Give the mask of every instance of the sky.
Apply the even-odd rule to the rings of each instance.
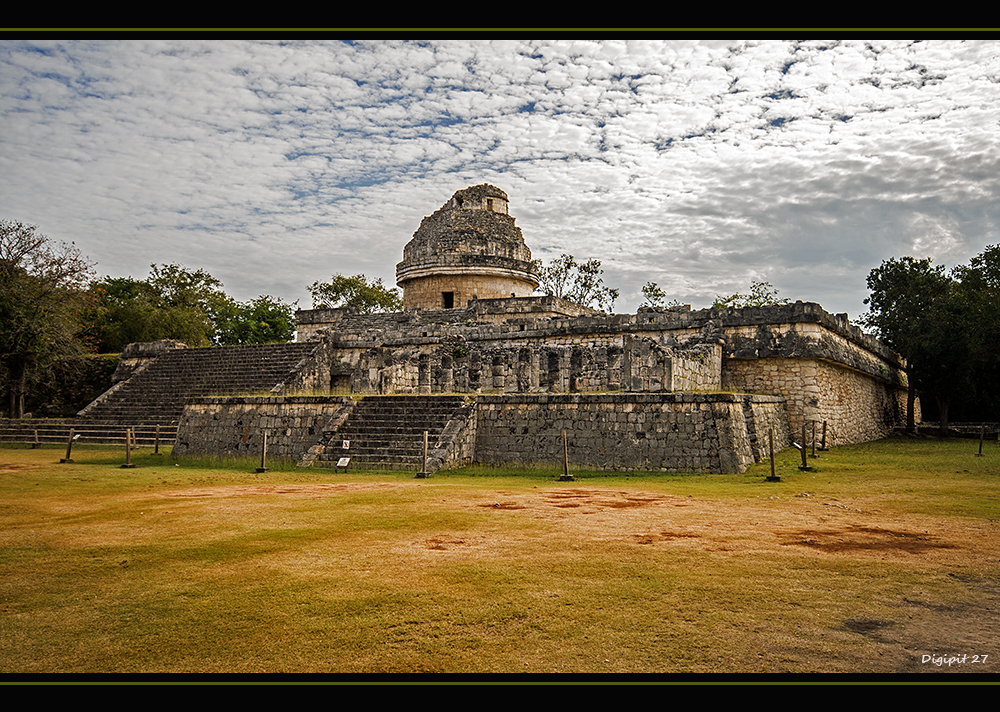
[[[308,285],[341,274],[362,273],[394,286],[396,264],[421,219],[441,207],[456,190],[486,182],[502,188],[533,256],[546,262],[565,253],[602,262],[605,284],[621,290],[615,312],[635,312],[645,283],[654,281],[670,299],[706,308],[717,296],[748,291],[754,281],[769,281],[783,299],[812,301],[856,319],[865,311],[866,275],[886,259],[909,255],[953,268],[1000,241],[1000,43],[986,40],[769,40],[643,39],[297,40],[139,38],[120,40],[8,38],[0,40],[0,218],[33,224],[54,240],[75,243],[96,265],[98,276],[146,278],[151,264],[173,263],[210,272],[241,302],[265,293],[309,309]]]

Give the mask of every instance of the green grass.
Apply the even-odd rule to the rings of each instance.
[[[466,468],[417,481],[408,473],[337,473],[276,462],[269,473],[255,474],[255,462],[178,462],[139,451],[134,470],[121,470],[122,452],[111,448],[75,446],[73,464],[59,464],[60,448],[0,448],[0,673],[403,672],[890,672],[904,670],[917,650],[964,645],[969,653],[993,653],[995,635],[981,642],[966,628],[949,638],[948,625],[967,625],[977,611],[996,611],[1000,542],[1000,454],[994,442],[980,458],[972,441],[892,440],[835,449],[810,462],[817,471],[801,474],[794,450],[778,455],[779,483],[765,483],[766,462],[740,475],[677,475],[574,472],[575,482],[555,482],[559,469]],[[844,629],[854,619],[890,621],[881,637]],[[877,552],[868,548],[867,529],[882,533]],[[615,507],[628,497],[648,498],[649,504]],[[931,637],[914,623],[934,614],[945,618],[927,622]],[[993,666],[952,672],[997,672]],[[929,546],[905,550],[899,541]],[[946,610],[968,611],[952,620]]]

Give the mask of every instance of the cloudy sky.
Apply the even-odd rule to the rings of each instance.
[[[335,274],[364,273],[394,285],[394,267],[422,217],[435,211],[458,189],[487,181],[505,190],[530,250],[545,262],[564,253],[602,260],[606,283],[622,290],[615,311],[635,311],[645,282],[656,281],[671,299],[707,307],[716,295],[745,291],[754,280],[770,281],[784,297],[820,302],[829,312],[863,313],[868,271],[892,256],[929,257],[951,268],[999,242],[1000,195],[1000,42],[937,40],[644,40],[290,41],[140,39],[115,41],[15,39],[0,40],[0,218],[32,223],[52,238],[76,243],[104,275],[146,277],[150,263],[174,263],[209,271],[240,301],[266,293],[310,307],[306,286]]]

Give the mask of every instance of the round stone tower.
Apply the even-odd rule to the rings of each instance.
[[[402,290],[406,309],[435,309],[464,307],[471,300],[530,296],[538,285],[537,270],[531,263],[531,254],[515,221],[508,213],[508,195],[493,185],[481,184],[457,191],[444,206],[423,220],[411,239],[404,248],[403,259],[396,267],[397,284]]]

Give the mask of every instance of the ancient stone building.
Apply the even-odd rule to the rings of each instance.
[[[396,267],[397,283],[403,290],[405,308],[410,309],[434,309],[464,307],[472,300],[530,296],[538,286],[537,271],[531,261],[531,254],[513,217],[508,214],[508,194],[493,185],[482,184],[457,191],[448,202],[430,216],[425,217],[404,250],[403,259]]]
[[[191,390],[179,428],[175,453],[252,454],[263,429],[286,457],[308,452],[314,461],[346,455],[381,466],[391,462],[414,467],[424,429],[430,433],[431,469],[469,462],[528,462],[561,460],[560,432],[567,431],[570,461],[593,468],[681,471],[740,472],[763,455],[765,434],[772,431],[780,448],[807,423],[825,423],[829,444],[861,442],[886,436],[905,416],[905,378],[899,356],[848,322],[846,315],[831,315],[812,302],[744,309],[640,308],[636,314],[606,314],[550,296],[530,296],[538,283],[529,250],[509,214],[506,192],[481,184],[461,191],[419,226],[396,269],[407,311],[389,314],[362,314],[348,308],[298,311],[298,343],[261,348],[260,369],[267,359],[279,365],[264,381],[275,383],[267,396],[204,397]],[[161,369],[145,366],[131,380],[154,377]],[[199,361],[197,348],[183,355],[186,365]],[[239,392],[219,382],[211,393]],[[239,353],[240,362],[255,362],[250,350]],[[121,393],[150,389],[121,387]]]

